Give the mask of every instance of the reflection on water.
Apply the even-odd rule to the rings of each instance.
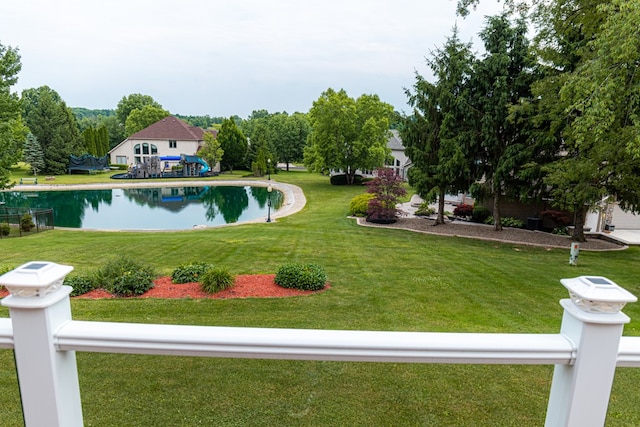
[[[100,190],[48,191],[36,192],[0,192],[0,201],[11,207],[54,208],[54,226],[74,228],[138,230],[151,229],[168,230],[193,228],[195,226],[208,226],[221,225],[266,217],[269,194],[265,187],[237,186],[194,186],[188,187],[136,188]],[[271,194],[272,214],[281,208],[284,198],[281,192],[274,190]]]

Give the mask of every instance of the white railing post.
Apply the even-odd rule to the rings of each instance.
[[[74,427],[83,425],[82,412],[75,353],[74,351],[56,351],[53,334],[62,326],[71,320],[70,302],[69,295],[71,287],[62,285],[64,278],[73,268],[48,262],[35,261],[23,265],[1,276],[0,283],[9,290],[10,295],[2,300],[2,305],[9,308],[12,323],[14,347],[25,425],[29,427]]]
[[[560,302],[564,309],[561,331],[574,345],[576,353],[575,362],[569,365],[555,365],[547,411],[545,427],[564,427],[604,426],[616,366],[620,340],[624,324],[628,323],[630,319],[620,311],[626,303],[636,301],[636,297],[604,277],[583,277],[564,279],[560,282],[568,289],[571,299],[564,299]]]

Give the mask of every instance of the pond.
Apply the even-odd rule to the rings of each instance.
[[[267,218],[269,194],[266,187],[252,186],[183,186],[185,187],[131,188],[121,188],[94,190],[38,191],[18,192],[0,192],[0,204],[9,207],[52,208],[54,212],[54,226],[59,227],[110,230],[180,230],[221,225]],[[284,199],[283,193],[274,189],[271,194],[271,216],[282,207]]]

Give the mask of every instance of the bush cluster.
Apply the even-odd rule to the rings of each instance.
[[[349,214],[353,216],[363,217],[366,216],[367,211],[369,203],[375,196],[371,193],[364,193],[354,197],[350,202],[349,209]]]
[[[287,288],[303,290],[319,290],[324,288],[327,281],[326,274],[323,268],[315,264],[308,264],[290,263],[280,267],[274,280],[276,284],[282,287]]]
[[[483,206],[479,205],[473,207],[471,217],[473,222],[482,223],[486,222],[485,221],[491,214],[489,210]]]
[[[415,215],[424,216],[430,216],[436,213],[436,211],[433,207],[432,208],[428,202],[422,202],[418,208],[415,213]]]
[[[121,257],[110,261],[96,273],[96,278],[97,286],[101,287],[117,296],[130,296],[141,295],[153,287],[153,280],[155,275],[151,267],[143,265],[125,257]]]
[[[504,227],[519,228],[523,228],[524,226],[524,221],[516,218],[510,217],[505,217],[501,218],[501,225]],[[490,225],[494,223],[494,218],[493,216],[489,216],[484,222],[485,224],[489,224]]]
[[[330,183],[333,185],[347,185],[347,176],[344,174],[341,174],[337,175],[332,175],[330,178]],[[361,185],[363,182],[363,177],[360,175],[355,175],[353,184],[356,185]]]
[[[473,206],[466,204],[461,204],[457,206],[456,206],[453,212],[453,215],[457,217],[471,217],[473,213]]]
[[[201,262],[193,262],[181,265],[174,270],[171,275],[172,283],[179,284],[194,282],[199,282],[203,274],[209,269],[213,267],[212,265],[207,263]]]
[[[8,236],[10,234],[11,228],[8,222],[2,222],[4,223],[0,223],[0,235],[4,236]]]
[[[75,276],[67,276],[64,281],[64,285],[71,286],[73,289],[70,295],[75,296],[81,295],[91,291],[97,288],[97,282],[94,276],[88,275],[79,275]]]
[[[205,292],[212,294],[227,289],[234,285],[235,278],[228,270],[221,268],[208,268],[201,277],[200,284],[201,282],[201,289]]]

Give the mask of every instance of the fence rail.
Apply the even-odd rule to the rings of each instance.
[[[640,367],[640,337],[622,337],[623,326],[631,320],[620,311],[625,302],[635,301],[635,297],[605,278],[589,277],[587,281],[600,288],[587,290],[588,300],[579,295],[584,289],[575,287],[577,278],[562,283],[571,290],[572,299],[560,300],[564,310],[560,334],[460,333],[319,330],[172,325],[77,321],[71,319],[70,287],[62,285],[64,278],[72,268],[44,262],[31,262],[0,277],[0,284],[6,285],[12,295],[2,299],[2,305],[9,307],[11,318],[0,319],[0,348],[14,349],[26,426],[66,427],[83,425],[80,393],[75,351],[89,352],[211,357],[365,362],[490,364],[540,364],[555,365],[546,415],[546,426],[578,427],[604,425],[616,367]]]
[[[28,234],[37,233],[54,228],[54,218],[53,209],[30,208],[20,207],[10,207],[0,206],[0,238],[21,237]],[[23,222],[25,215],[31,215],[31,224],[24,225]]]

